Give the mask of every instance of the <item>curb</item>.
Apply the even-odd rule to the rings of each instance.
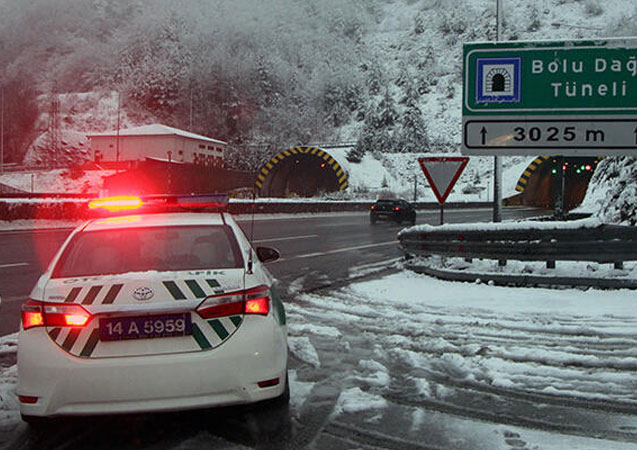
[[[637,280],[608,279],[594,278],[553,277],[530,275],[511,275],[482,273],[464,272],[436,269],[431,267],[406,263],[405,267],[413,272],[430,276],[447,281],[475,282],[479,280],[485,283],[492,282],[497,285],[502,286],[535,287],[544,287],[555,288],[556,286],[567,287],[579,287],[609,289],[637,289]]]

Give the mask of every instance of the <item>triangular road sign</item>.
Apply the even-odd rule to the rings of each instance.
[[[421,167],[435,194],[440,204],[444,204],[454,185],[467,164],[469,159],[468,157],[423,157],[418,159]]]

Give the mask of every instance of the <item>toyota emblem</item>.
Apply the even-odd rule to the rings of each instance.
[[[149,300],[154,296],[154,292],[151,288],[147,287],[139,287],[134,290],[132,295],[136,300],[141,301],[145,301]]]

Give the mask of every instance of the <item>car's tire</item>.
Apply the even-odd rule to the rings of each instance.
[[[377,220],[376,217],[370,215],[370,223],[372,224],[376,224]]]
[[[290,392],[289,377],[286,370],[285,387],[283,393],[279,396],[273,399],[272,400],[273,404],[277,406],[286,406],[289,404],[290,398]]]

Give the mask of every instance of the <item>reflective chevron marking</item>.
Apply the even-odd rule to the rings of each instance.
[[[163,284],[167,289],[176,301],[177,300],[184,300],[187,298],[185,295],[177,285],[174,281],[162,281]]]
[[[123,286],[123,284],[115,284],[110,288],[102,302],[102,304],[112,304],[115,300],[116,298]]]
[[[216,320],[212,320],[208,321],[209,324],[213,329],[217,335],[222,341],[226,339],[229,335],[229,333],[220,321],[215,319]]]
[[[218,281],[214,279],[207,279],[206,281],[211,288],[221,287]]]
[[[71,290],[67,296],[64,301],[67,303],[71,303],[75,301],[79,294],[81,290],[81,287],[76,287],[71,289]]]
[[[84,346],[79,356],[82,357],[90,357],[99,341],[99,332],[96,327],[91,333],[88,340]]]
[[[203,350],[212,348],[211,344],[210,343],[206,338],[197,324],[193,323],[192,326],[192,334],[194,338],[197,343],[201,348]]]
[[[206,297],[206,294],[196,280],[185,280],[185,283],[195,296],[197,298],[202,298]]]
[[[69,333],[63,343],[62,346],[65,350],[70,351],[73,346],[75,343],[81,331],[81,328],[73,328]]]
[[[87,305],[89,305],[93,303],[98,294],[104,286],[99,285],[98,286],[94,286],[89,289],[89,291],[86,296],[82,302],[82,304]]]
[[[304,147],[299,146],[281,151],[262,166],[258,173],[255,185],[260,191],[266,183],[266,179],[273,176],[275,166],[280,163],[286,158],[292,157],[299,154],[311,155],[324,161],[329,165],[334,172],[338,182],[339,190],[343,190],[348,187],[347,174],[332,156],[327,152],[319,148],[313,147]]]
[[[58,337],[61,331],[61,328],[53,328],[48,333],[51,338],[55,341]]]

